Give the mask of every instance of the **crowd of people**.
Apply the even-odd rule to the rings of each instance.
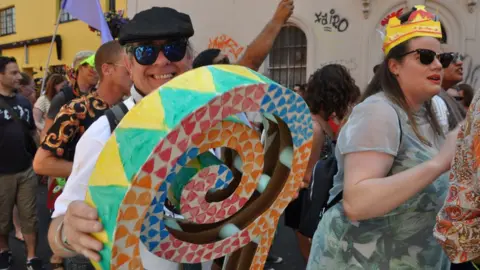
[[[285,209],[285,224],[295,232],[299,249],[309,269],[476,269],[475,261],[480,255],[476,223],[479,214],[476,155],[476,111],[478,107],[474,89],[463,81],[463,59],[461,54],[441,43],[441,31],[425,34],[412,32],[406,39],[389,43],[384,47],[385,60],[374,68],[374,77],[362,93],[348,70],[343,65],[331,64],[314,71],[306,84],[297,84],[293,88],[308,104],[313,121],[313,145],[299,197]],[[89,180],[102,149],[121,118],[142,99],[172,79],[193,68],[231,62],[220,50],[210,49],[195,55],[189,40],[195,33],[189,15],[170,8],[154,7],[139,13],[121,29],[119,40],[103,44],[96,52],[84,51],[77,53],[69,75],[53,74],[48,75],[44,93],[39,93],[31,76],[20,71],[15,58],[0,56],[0,180],[3,184],[0,194],[0,270],[10,269],[12,258],[7,235],[14,229],[16,239],[25,242],[27,253],[26,269],[44,269],[44,263],[35,254],[37,241],[36,190],[40,179],[47,179],[48,193],[47,205],[52,214],[48,238],[53,255],[50,261],[52,269],[67,269],[75,263],[90,266],[88,259],[98,261],[103,244],[91,235],[103,231],[96,210],[84,203]],[[293,12],[293,0],[281,0],[272,18],[235,64],[258,70],[271,50],[277,36]],[[314,173],[324,160],[334,158],[336,169],[329,192],[329,205],[324,213],[314,212],[318,220],[305,218],[314,204],[326,204],[312,196]],[[274,124],[257,113],[248,112],[236,115],[246,124],[258,129],[264,141],[278,139]],[[429,14],[421,5],[399,18],[400,25],[409,25],[418,13]],[[271,269],[283,259],[270,253],[265,267]],[[222,269],[224,261],[221,257],[213,262],[212,269]],[[201,265],[182,265],[183,269],[200,269]],[[176,263],[166,261],[161,267],[177,267]],[[429,25],[438,23],[433,16],[427,16]],[[147,269],[159,269],[159,265],[143,265]],[[314,233],[305,233],[304,227],[311,227]],[[266,147],[265,151],[280,151]]]

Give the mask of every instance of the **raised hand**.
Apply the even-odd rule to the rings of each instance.
[[[281,0],[274,15],[272,20],[279,23],[284,24],[286,23],[293,13],[294,9],[294,1],[292,0]]]

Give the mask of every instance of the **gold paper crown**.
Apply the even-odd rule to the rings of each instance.
[[[400,19],[396,16],[389,19],[386,29],[386,34],[384,40],[383,49],[386,56],[392,48],[414,37],[427,36],[437,38],[442,38],[441,24],[433,14],[426,11],[425,5],[416,5],[407,22],[402,25]]]

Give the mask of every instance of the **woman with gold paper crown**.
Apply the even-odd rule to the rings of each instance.
[[[348,121],[339,134],[336,152],[339,172],[334,179],[334,185],[330,192],[330,200],[343,192],[343,200],[325,212],[314,236],[307,269],[450,269],[450,263],[432,234],[436,216],[445,198],[448,185],[448,172],[454,152],[455,140],[459,128],[444,136],[430,104],[432,97],[439,93],[443,73],[442,64],[444,60],[440,52],[441,26],[435,15],[427,12],[424,6],[416,6],[412,11],[400,17],[390,18],[386,31],[383,47],[385,58],[374,78],[364,93],[363,101],[355,107]]]

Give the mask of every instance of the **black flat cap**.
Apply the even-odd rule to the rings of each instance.
[[[154,40],[158,40],[184,38],[189,38],[194,35],[194,31],[191,20],[189,15],[179,12],[174,9],[166,7],[153,7],[153,8],[137,13],[131,21],[130,21],[121,28],[119,36],[119,41],[122,46],[128,43],[139,42]]]

